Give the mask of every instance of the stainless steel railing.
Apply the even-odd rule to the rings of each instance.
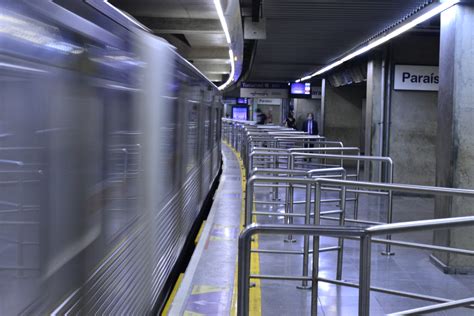
[[[289,170],[267,169],[255,169],[251,172],[256,175],[251,176],[247,183],[246,195],[245,220],[245,227],[252,223],[252,217],[263,216],[261,215],[284,217],[286,224],[293,224],[293,218],[298,217],[304,217],[304,224],[310,224],[311,218],[315,213],[311,211],[312,197],[312,193],[315,181],[311,177],[316,176],[321,178],[328,177],[336,177],[346,179],[346,171],[342,168],[328,168],[326,169],[318,169],[305,172]],[[285,212],[265,212],[254,210],[253,203],[257,204],[254,198],[255,187],[259,183],[270,183],[275,184],[286,183],[289,185],[284,203],[276,203],[285,205]],[[342,188],[338,199],[332,200],[321,201],[321,203],[330,203],[339,202],[340,208],[320,213],[323,215],[337,215],[339,225],[344,225],[345,218],[346,190]],[[309,252],[309,239],[305,235],[303,245],[303,251],[264,250],[253,251],[255,252],[297,254],[303,255],[302,269],[304,277],[308,275]],[[293,192],[289,190],[295,184],[301,184],[305,190],[305,199],[301,202],[305,205],[304,214],[295,214],[293,207],[295,203],[293,199]],[[328,247],[319,251],[337,251],[337,280],[341,279],[342,273],[343,251],[343,240],[339,238],[337,247]],[[287,175],[283,177],[261,176],[261,173],[282,175],[282,173]],[[285,242],[294,242],[293,236],[289,234]],[[301,288],[308,288],[307,280],[303,280]],[[306,178],[295,178],[290,176],[303,176]],[[267,200],[259,203],[268,204]],[[316,202],[313,206],[316,207]]]
[[[400,312],[411,314],[422,312],[442,310],[454,307],[463,306],[474,308],[473,302],[470,298],[454,301],[444,298],[371,286],[370,277],[370,266],[371,244],[378,243],[387,245],[385,253],[390,254],[390,245],[474,256],[474,250],[463,249],[396,240],[391,240],[391,235],[404,232],[472,225],[474,221],[474,216],[459,218],[429,220],[391,224],[393,196],[392,192],[396,191],[412,193],[474,197],[474,191],[470,190],[393,184],[393,161],[387,157],[371,157],[363,156],[355,149],[355,155],[347,155],[348,150],[340,156],[342,143],[328,141],[320,139],[314,150],[312,147],[291,149],[291,146],[299,145],[304,146],[306,141],[314,141],[309,137],[297,132],[280,129],[276,127],[254,126],[250,124],[231,122],[232,128],[227,128],[227,141],[239,151],[244,162],[251,180],[260,179],[263,183],[254,183],[253,187],[263,185],[274,188],[278,194],[278,187],[305,189],[307,198],[303,201],[294,201],[288,191],[285,198],[288,205],[285,209],[285,214],[277,214],[288,219],[285,225],[249,225],[243,232],[239,241],[239,288],[238,315],[246,315],[248,310],[248,288],[250,279],[300,280],[312,284],[312,314],[316,314],[316,308],[318,281],[339,285],[359,288],[359,315],[369,315],[370,290],[379,292],[440,303],[428,307]],[[374,222],[357,219],[357,208],[354,209],[354,219],[346,219],[344,215],[342,220],[325,215],[321,210],[321,204],[325,202],[321,197],[321,192],[326,189],[346,193],[383,195],[388,197],[387,210],[387,224],[377,225],[365,229],[345,226],[325,226],[318,225],[322,219],[337,220],[342,225],[346,222],[373,224]],[[342,161],[337,167],[343,167],[343,160],[354,160],[357,164],[377,162],[387,167],[386,183],[376,183],[334,179],[332,174],[314,179],[306,174],[307,170],[298,170],[294,168],[296,159],[316,159],[323,160],[322,169],[328,169],[327,161],[332,160]],[[358,239],[361,247],[360,259],[359,284],[341,280],[342,265],[338,265],[335,280],[318,276],[319,252],[337,250],[343,255],[343,239]],[[310,253],[313,257],[311,277],[303,264],[303,276],[261,275],[250,275],[250,256],[251,252],[290,254],[306,254],[306,264]],[[251,249],[250,244],[251,236],[260,233],[267,234],[304,235],[309,247],[310,236],[314,236],[312,252],[304,246],[303,251],[292,251],[257,249]],[[253,212],[253,193],[246,188],[246,222],[250,223],[253,215],[260,215],[257,211]],[[270,163],[263,165],[275,168],[251,168],[251,155],[253,151],[262,153],[264,157],[261,161]],[[337,247],[319,248],[319,236],[337,237],[340,242]],[[305,214],[292,214],[289,207],[300,202],[305,205]],[[293,225],[291,220],[296,215],[305,217],[305,225]],[[330,146],[339,148],[324,151],[317,148]],[[315,189],[314,201],[311,196],[312,185]],[[345,204],[340,208],[343,216],[345,208]],[[347,200],[344,194],[339,203]],[[374,238],[379,235],[386,235],[386,238]],[[342,262],[342,257],[338,257],[338,262]],[[340,154],[327,154],[332,151]],[[314,202],[314,211],[310,210]],[[312,216],[314,225],[310,225]]]
[[[417,221],[374,226],[365,229],[348,227],[309,225],[250,225],[242,232],[239,238],[239,248],[238,267],[239,271],[238,286],[237,315],[241,316],[248,315],[249,307],[249,295],[250,279],[305,280],[312,282],[311,297],[311,315],[317,315],[318,282],[327,282],[339,285],[355,287],[359,288],[359,299],[358,314],[363,316],[369,315],[370,295],[370,290],[391,294],[444,303],[451,301],[448,299],[401,291],[396,291],[383,288],[371,287],[370,275],[371,267],[371,249],[372,237],[377,235],[394,234],[405,232],[449,228],[474,225],[474,216]],[[258,234],[289,234],[313,236],[312,269],[311,277],[264,275],[251,275],[250,257],[252,236]],[[359,271],[359,284],[318,277],[319,247],[319,236],[325,236],[343,238],[359,238],[360,242]],[[446,193],[442,190],[431,191],[425,187],[423,192],[440,193]],[[472,302],[467,301],[453,307],[464,306]],[[472,190],[463,190],[469,191],[468,196],[472,194]],[[465,194],[459,190],[456,194]],[[400,189],[406,190],[400,186],[396,185]]]
[[[382,164],[386,164],[388,172],[386,182],[387,184],[393,183],[394,165],[393,161],[390,157],[374,156],[346,155],[322,154],[310,154],[306,153],[292,152],[290,155],[290,167],[293,167],[295,159],[300,158],[304,158],[309,159],[313,158],[320,159],[331,159],[349,161],[377,162]],[[390,189],[386,192],[374,191],[368,191],[357,189],[355,190],[348,190],[347,193],[355,193],[354,212],[353,216],[354,218],[354,222],[358,222],[358,208],[359,194],[380,195],[387,195],[387,208],[386,223],[392,223],[393,219],[393,194]],[[386,250],[381,254],[388,255],[393,255],[390,244],[386,244]],[[388,234],[387,239],[391,238]],[[359,170],[355,173],[358,174]]]
[[[394,313],[388,314],[389,316],[410,315],[417,315],[437,312],[460,307],[465,307],[474,303],[474,297],[471,297],[463,299],[442,303],[436,304],[424,307],[416,308],[402,311]]]
[[[255,150],[250,153],[248,161],[247,170],[252,170],[256,164],[254,161],[259,157],[270,158],[274,158],[270,166],[279,167],[278,163],[273,163],[282,157],[288,160],[287,166],[289,170],[295,170],[295,163],[296,159],[332,159],[340,161],[339,165],[320,166],[321,168],[328,167],[343,167],[344,161],[354,161],[358,164],[355,173],[346,175],[359,181],[360,169],[360,162],[375,162],[387,165],[388,173],[386,180],[388,184],[393,182],[394,163],[390,157],[369,156],[351,155],[342,155],[314,153],[309,153],[301,152],[302,149],[292,149],[285,151],[271,149],[266,151]],[[354,210],[353,219],[348,220],[355,223],[376,224],[381,223],[363,220],[359,220],[358,212],[359,204],[359,195],[363,194],[383,196],[387,196],[386,223],[391,223],[393,220],[393,195],[391,191],[386,192],[357,190],[348,190],[347,193],[354,193],[354,198],[349,198],[350,201],[354,201]],[[393,255],[390,244],[387,243],[384,255]],[[287,195],[291,200],[293,193],[293,187],[290,183]],[[323,151],[328,150],[327,148],[313,148],[312,151]],[[337,151],[344,150],[344,147],[340,148],[330,148],[329,151]],[[289,208],[293,207],[293,201],[289,200]],[[358,149],[351,147],[346,150],[353,151]],[[390,239],[389,235],[386,239]]]

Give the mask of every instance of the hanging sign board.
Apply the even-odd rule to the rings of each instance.
[[[259,98],[255,100],[257,100],[257,104],[262,105],[280,105],[282,104],[282,100],[281,99],[269,98]]]
[[[288,89],[283,89],[261,88],[241,88],[240,91],[240,97],[247,98],[288,98]]]
[[[287,83],[275,82],[244,82],[242,83],[241,84],[241,88],[251,88],[270,89],[288,89],[288,85]]]
[[[428,66],[406,65],[395,65],[394,84],[394,90],[402,90],[425,91],[438,91],[439,87],[439,66]]]

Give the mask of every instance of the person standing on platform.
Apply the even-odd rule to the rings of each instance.
[[[317,122],[314,119],[313,113],[308,113],[307,115],[307,119],[304,121],[303,126],[303,131],[312,136],[313,135],[317,135],[319,134]],[[304,142],[304,147],[306,148],[310,148],[314,147],[313,140],[309,139],[305,141]],[[304,158],[306,159],[303,160],[311,162],[313,160],[311,159]]]
[[[288,114],[285,124],[285,125],[287,128],[291,128],[296,129],[296,120],[293,115],[291,111]]]
[[[257,124],[262,125],[266,123],[267,117],[261,110],[262,109],[257,108],[256,113],[256,120]]]
[[[309,135],[317,135],[319,134],[317,122],[315,121],[312,113],[308,113],[307,116],[307,118],[303,124],[303,131],[305,132]]]
[[[273,118],[272,109],[269,109],[266,120],[267,125],[268,124],[272,124],[273,122]]]

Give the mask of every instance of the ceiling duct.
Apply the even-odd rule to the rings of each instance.
[[[332,87],[338,87],[353,84],[361,83],[367,80],[367,71],[365,62],[360,62],[362,63],[355,64],[340,70],[329,75],[327,78]]]

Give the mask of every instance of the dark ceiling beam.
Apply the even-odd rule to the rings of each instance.
[[[222,33],[222,27],[219,20],[211,19],[202,19],[180,18],[164,18],[136,16],[137,20],[138,20],[156,33],[167,34],[184,34],[207,33]]]
[[[217,59],[223,59],[227,61],[229,58],[229,52],[228,48],[214,47],[203,47],[201,48],[193,47],[189,52],[186,57],[187,59],[194,60]]]
[[[252,22],[259,22],[260,16],[260,14],[261,0],[253,0],[252,3]]]

